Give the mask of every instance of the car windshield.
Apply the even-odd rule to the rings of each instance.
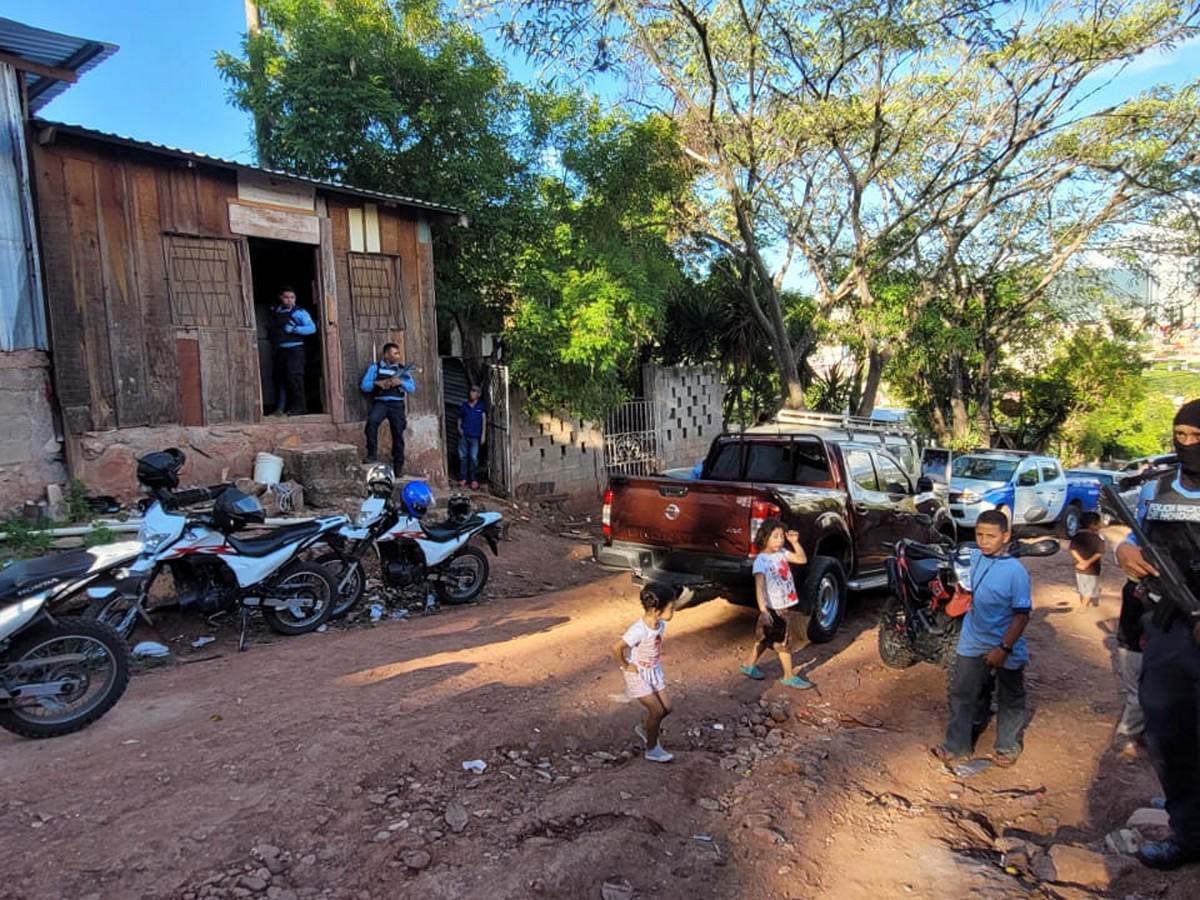
[[[959,478],[1007,482],[1012,476],[1018,464],[1016,460],[984,456],[974,456],[968,455],[955,458],[952,468],[953,476]]]

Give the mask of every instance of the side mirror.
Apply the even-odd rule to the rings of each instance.
[[[1036,523],[1045,519],[1049,515],[1049,510],[1043,506],[1037,506],[1028,509],[1025,515],[1025,521],[1028,523]]]
[[[908,495],[909,492],[906,486],[898,482],[892,482],[887,484],[887,493],[893,495]]]
[[[933,480],[927,476],[921,476],[917,481],[917,492],[920,494],[931,493],[935,490]]]

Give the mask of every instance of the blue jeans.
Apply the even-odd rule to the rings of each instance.
[[[461,481],[476,482],[476,468],[477,470],[480,444],[480,438],[461,435],[458,449],[459,463],[459,477]]]

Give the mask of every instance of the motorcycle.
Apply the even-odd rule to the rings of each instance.
[[[131,541],[15,563],[0,571],[0,727],[27,738],[49,738],[81,730],[107,713],[124,694],[130,675],[129,651],[121,635],[107,624],[83,618],[60,616],[51,612],[117,566],[128,564]]]
[[[328,542],[332,550],[314,560],[331,572],[338,587],[338,598],[332,617],[345,616],[361,599],[366,587],[365,557],[376,554],[384,587],[398,591],[423,591],[429,608],[432,604],[428,589],[431,584],[438,600],[451,605],[464,604],[475,600],[484,590],[489,573],[487,556],[469,541],[478,535],[487,543],[494,555],[498,556],[499,525],[503,516],[497,512],[473,512],[467,497],[451,498],[448,521],[434,524],[423,520],[434,500],[426,483],[417,480],[406,484],[399,504],[393,500],[394,484],[390,468],[381,464],[368,472],[368,497],[363,501],[357,521],[340,529]]]
[[[894,544],[892,556],[887,560],[890,598],[881,616],[878,635],[879,655],[886,666],[899,669],[907,668],[919,662],[928,662],[947,667],[953,662],[964,617],[971,605],[971,553],[975,544],[928,544],[902,538]],[[1051,537],[1031,542],[1013,541],[1008,548],[1009,555],[1016,557],[1045,557],[1059,552],[1059,542]]]
[[[106,605],[98,616],[127,637],[145,611],[152,586],[165,569],[172,577],[180,607],[208,614],[237,611],[240,617],[239,650],[245,649],[248,614],[258,609],[269,627],[282,635],[296,635],[314,631],[327,620],[337,598],[337,586],[324,567],[300,558],[302,554],[349,523],[347,517],[338,515],[278,528],[260,536],[244,538],[235,535],[245,527],[265,521],[265,512],[257,500],[231,487],[221,490],[210,513],[186,515],[175,511],[171,490],[177,484],[182,458],[163,472],[144,472],[139,465],[139,479],[153,497],[145,512],[139,537],[143,551],[129,567],[116,598]]]

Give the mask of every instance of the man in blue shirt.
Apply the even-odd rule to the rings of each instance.
[[[964,619],[956,656],[949,677],[950,716],[944,742],[931,752],[948,765],[969,757],[989,718],[993,681],[998,685],[997,733],[993,758],[998,766],[1011,766],[1020,756],[1025,718],[1024,669],[1030,658],[1023,634],[1032,610],[1030,577],[1021,563],[1006,552],[1011,536],[1007,518],[999,509],[982,512],[976,524],[975,535],[979,549],[972,554],[971,573],[972,604]]]
[[[366,463],[378,462],[378,434],[381,423],[386,419],[389,424],[392,440],[393,474],[398,477],[403,469],[405,453],[404,433],[406,429],[406,395],[415,389],[415,384],[410,373],[411,367],[401,364],[401,352],[398,344],[390,342],[384,345],[381,359],[369,366],[360,384],[361,390],[372,398],[365,429],[366,443]]]
[[[280,288],[279,304],[271,309],[267,325],[268,336],[271,341],[275,358],[276,404],[275,415],[303,415],[307,410],[306,394],[304,380],[306,361],[304,338],[316,333],[317,328],[308,312],[296,306],[296,292],[291,286],[285,285]]]
[[[468,399],[460,405],[458,424],[460,436],[458,452],[460,464],[459,468],[460,486],[465,486],[469,483],[472,489],[479,489],[476,473],[480,445],[483,443],[486,430],[486,407],[481,398],[481,391],[478,385],[471,384]]]

